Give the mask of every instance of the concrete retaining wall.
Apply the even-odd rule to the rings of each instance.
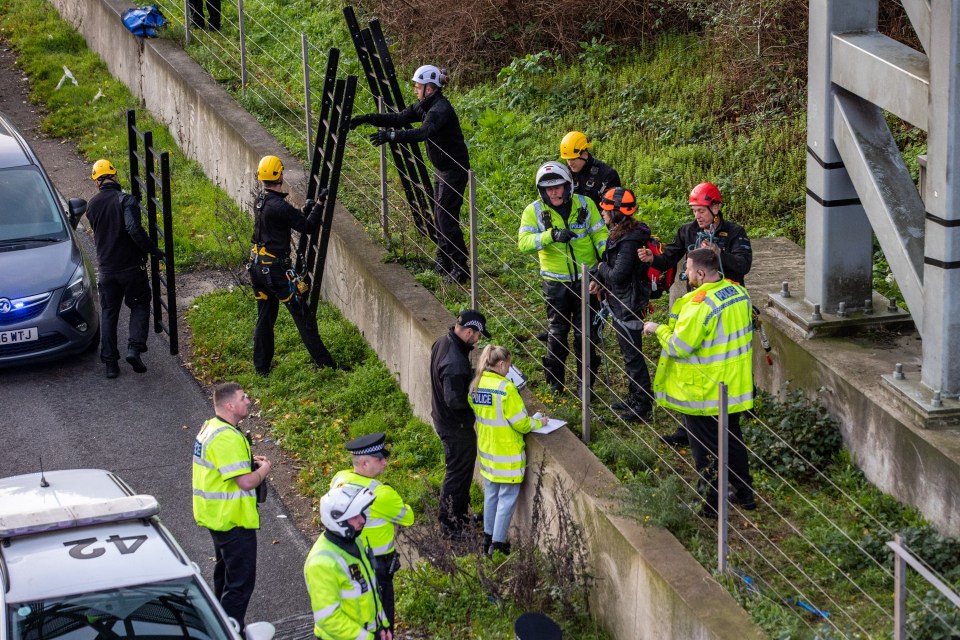
[[[597,618],[616,638],[745,639],[763,637],[724,589],[666,531],[644,528],[615,515],[615,506],[610,497],[618,482],[574,435],[565,429],[552,435],[530,437],[530,460],[546,459],[546,489],[549,494],[560,481],[569,490],[575,513],[587,534],[598,585],[592,599]],[[112,73],[124,82],[154,115],[169,127],[183,150],[202,165],[209,176],[242,205],[247,206],[254,183],[253,169],[262,155],[273,154],[282,157],[293,193],[304,193],[304,172],[268,133],[171,41],[148,41],[142,45],[122,27],[119,15],[129,4],[107,0],[53,0],[60,13],[80,30],[91,48],[104,56]],[[360,225],[341,207],[334,221],[322,293],[353,322],[397,377],[418,416],[430,422],[429,352],[432,344],[454,321],[448,311],[401,267],[383,262],[384,251],[369,240]],[[529,510],[529,496],[524,496],[517,520],[522,524]]]

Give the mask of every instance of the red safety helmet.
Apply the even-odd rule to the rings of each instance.
[[[636,200],[633,192],[622,187],[616,187],[606,191],[601,200],[600,204],[600,208],[607,211],[616,211],[625,216],[631,216],[636,212],[637,208]]]
[[[722,204],[723,200],[720,191],[717,186],[712,183],[706,182],[699,184],[692,189],[689,196],[689,206],[704,206],[709,207],[716,202]]]

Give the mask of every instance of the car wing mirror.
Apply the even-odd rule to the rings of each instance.
[[[274,636],[276,632],[274,625],[268,622],[255,622],[245,626],[244,633],[246,640],[271,640]]]
[[[87,200],[80,198],[71,198],[68,203],[69,215],[71,226],[75,229],[86,210],[87,206]]]

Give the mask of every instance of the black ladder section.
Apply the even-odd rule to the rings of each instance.
[[[137,199],[141,213],[145,213],[148,221],[147,232],[152,243],[163,251],[164,272],[160,270],[161,259],[150,255],[150,265],[154,332],[168,334],[170,355],[176,355],[179,351],[172,217],[169,152],[158,152],[153,145],[152,131],[140,131],[136,126],[136,110],[127,110],[129,160],[131,175],[131,193]]]
[[[329,52],[322,94],[321,108],[313,150],[306,199],[314,199],[323,188],[327,191],[320,228],[313,234],[301,234],[298,243],[296,266],[297,273],[302,274],[309,287],[307,303],[310,313],[316,314],[332,224],[343,158],[358,80],[357,76],[351,75],[342,80],[336,77],[340,54],[339,49],[331,48]]]
[[[361,29],[352,6],[346,6],[343,10],[356,51],[374,99],[382,98],[385,109],[396,113],[406,108],[392,60],[379,20],[371,20],[367,29]],[[412,213],[415,225],[422,235],[436,242],[437,236],[433,218],[432,195],[432,183],[418,143],[389,142],[389,147],[400,177],[405,196]]]

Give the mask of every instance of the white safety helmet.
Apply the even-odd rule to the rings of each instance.
[[[321,521],[325,528],[347,539],[353,539],[360,533],[346,522],[356,516],[362,514],[369,518],[369,506],[373,503],[375,496],[371,490],[363,486],[351,484],[346,484],[339,487],[332,489],[320,499],[320,511]]]
[[[549,200],[546,195],[545,188],[553,186],[564,185],[563,203],[568,202],[572,194],[573,180],[569,170],[562,162],[552,161],[543,164],[538,170],[536,176],[536,185],[542,201],[549,204]]]
[[[432,65],[421,65],[415,72],[412,78],[413,82],[419,83],[424,85],[433,84],[440,88],[445,87],[449,79],[445,70]]]

